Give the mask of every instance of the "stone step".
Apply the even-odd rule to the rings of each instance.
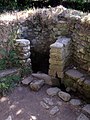
[[[0,71],[0,79],[4,77],[9,76],[16,74],[20,74],[20,69],[14,68],[10,69],[8,69]]]
[[[70,69],[66,71],[63,79],[63,82],[65,86],[70,88],[72,90],[77,91],[83,95],[83,97],[89,99],[89,103],[90,101],[90,77],[86,74],[83,72],[82,72],[79,70],[72,68],[74,69]]]

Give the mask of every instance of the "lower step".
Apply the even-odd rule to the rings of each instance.
[[[62,80],[65,86],[65,87],[69,87],[71,90],[81,93],[84,98],[89,99],[89,103],[90,101],[90,77],[84,73],[83,73],[78,70],[74,69],[70,69],[65,72],[64,79]]]

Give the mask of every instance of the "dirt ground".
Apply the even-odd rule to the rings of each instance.
[[[19,86],[15,88],[12,93],[9,93],[9,95],[0,99],[0,120],[7,120],[7,119],[10,115],[12,119],[10,120],[76,120],[76,118],[80,115],[81,111],[82,110],[78,108],[80,107],[75,107],[71,105],[67,102],[63,102],[60,98],[56,96],[52,97],[48,96],[46,93],[47,88],[49,88],[49,86],[45,86],[42,88],[37,92],[32,91],[28,88],[30,87]],[[41,106],[40,101],[42,101],[44,97],[45,98],[48,97],[52,99],[54,103],[54,107],[55,106],[57,105],[57,101],[61,101],[62,103],[62,105],[60,106],[58,106],[60,110],[59,111],[59,112],[54,115],[50,115],[50,111],[53,106],[51,106],[49,110],[47,110]]]

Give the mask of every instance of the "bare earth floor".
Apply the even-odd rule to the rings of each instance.
[[[80,107],[76,107],[71,105],[67,102],[63,102],[60,98],[56,96],[52,97],[47,95],[46,92],[46,91],[49,87],[50,86],[45,86],[41,88],[38,92],[35,92],[31,91],[28,87],[20,86],[19,86],[15,88],[12,93],[8,93],[10,94],[6,97],[2,97],[4,98],[0,99],[0,120],[8,120],[6,119],[10,117],[11,118],[13,119],[8,119],[9,120],[77,120],[76,118],[79,116],[82,111],[81,111]],[[42,100],[43,102],[43,98],[47,98],[47,97],[52,99],[54,103],[55,104],[48,109],[48,110],[42,107],[40,103]],[[58,106],[59,108],[59,112],[58,112],[54,115],[50,115],[50,111],[54,106]],[[62,104],[61,105],[57,105],[57,101],[61,101]]]

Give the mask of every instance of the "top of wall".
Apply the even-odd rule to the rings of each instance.
[[[3,22],[7,24],[13,22],[17,22],[17,21],[22,23],[23,22],[28,19],[28,20],[32,19],[32,17],[37,15],[38,13],[42,18],[43,20],[46,19],[44,20],[49,19],[53,19],[55,21],[59,21],[59,18],[65,18],[75,20],[80,20],[82,22],[86,22],[90,24],[90,13],[84,13],[80,11],[69,9],[66,8],[60,5],[61,6],[59,6],[52,8],[53,7],[49,8],[37,9],[27,10],[19,12],[15,11],[17,12],[9,13],[5,13],[0,15],[0,22]]]

